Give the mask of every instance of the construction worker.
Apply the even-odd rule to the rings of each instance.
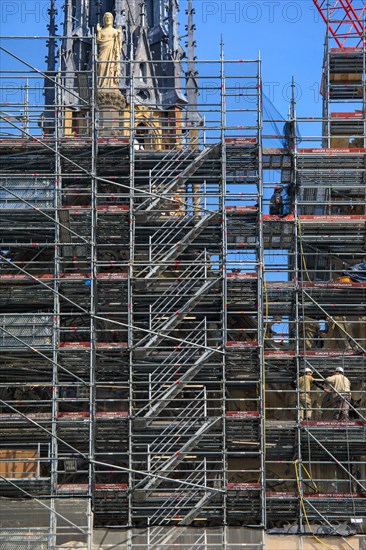
[[[270,204],[269,211],[270,215],[275,215],[282,216],[284,212],[283,211],[283,199],[282,195],[283,191],[283,187],[281,186],[276,186],[275,185],[273,194],[270,200]]]
[[[300,401],[300,414],[301,420],[310,420],[312,416],[312,409],[311,388],[313,384],[317,385],[318,380],[312,377],[313,372],[310,367],[306,367],[303,375],[299,379]]]
[[[350,383],[349,379],[344,376],[344,369],[339,366],[335,368],[333,376],[326,377],[324,389],[329,394],[330,400],[330,406],[333,410],[333,419],[338,420],[349,420],[349,406],[351,398]]]

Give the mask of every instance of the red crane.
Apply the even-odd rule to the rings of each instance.
[[[330,34],[340,49],[348,46],[357,47],[361,47],[366,43],[365,38],[365,28],[366,6],[365,0],[313,0],[314,3],[323,19],[327,25]]]

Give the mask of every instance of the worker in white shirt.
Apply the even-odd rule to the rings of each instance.
[[[336,420],[349,420],[349,408],[351,397],[351,388],[349,379],[344,374],[344,369],[340,366],[335,368],[333,375],[326,378],[324,388],[327,393],[329,393],[330,399],[330,404],[333,411],[333,418]]]
[[[313,385],[319,386],[318,382],[320,379],[313,378],[313,372],[310,367],[306,367],[303,375],[299,379],[300,401],[300,414],[301,420],[311,420],[312,414],[312,407],[311,390]]]

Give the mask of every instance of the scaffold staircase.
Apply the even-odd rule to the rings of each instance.
[[[171,302],[165,301],[165,310],[154,310],[159,313],[152,313],[151,332],[153,336],[149,336],[137,343],[137,347],[143,347],[145,351],[159,344],[169,332],[173,330],[179,323],[196,305],[203,296],[212,288],[217,285],[217,280],[211,280],[205,281],[200,286],[193,280],[175,287],[171,290],[177,293],[175,302],[173,295]],[[179,296],[182,286],[187,293],[190,286],[191,296],[187,299],[179,300]],[[171,316],[168,319],[161,322],[161,312],[164,311],[165,316],[170,313]],[[167,311],[168,307],[173,305],[178,308],[173,312]]]
[[[149,472],[165,475],[174,470],[178,465],[212,427],[219,422],[219,418],[206,418],[204,401],[205,397],[203,389],[200,393],[197,392],[196,400],[191,403],[184,409],[179,414],[175,421],[167,426],[152,442],[148,448],[149,457],[154,456],[154,461],[150,463]],[[154,490],[162,484],[162,479],[156,478],[151,478],[144,487],[147,492]],[[181,439],[184,444],[179,444]]]
[[[208,480],[206,461],[202,456],[203,442],[206,434],[221,425],[221,418],[207,413],[207,397],[205,385],[195,383],[195,377],[216,354],[216,349],[208,345],[208,323],[205,309],[210,309],[213,295],[221,290],[222,277],[212,269],[207,251],[197,251],[198,238],[219,224],[220,217],[217,211],[207,211],[185,203],[185,185],[204,165],[206,161],[218,154],[221,144],[216,144],[199,152],[179,151],[163,160],[150,175],[151,198],[137,203],[135,215],[136,246],[133,308],[137,319],[134,334],[132,355],[136,371],[134,427],[134,444],[139,451],[136,468],[148,474],[142,479],[136,479],[134,489],[136,504],[149,507],[149,502],[164,494],[164,506],[152,513],[148,513],[148,525],[189,525],[202,508],[206,506],[217,492],[214,488],[215,479]],[[153,548],[160,548],[173,543],[180,534],[175,531],[173,538],[164,532]],[[201,452],[188,468],[188,455],[199,448]],[[189,391],[189,401],[185,402],[182,393]],[[173,197],[178,207],[174,211]],[[216,176],[220,182],[220,171]]]
[[[152,173],[150,186],[152,193],[152,197],[145,200],[138,206],[138,210],[149,212],[161,209],[162,201],[166,201],[173,194],[182,189],[185,184],[204,164],[208,160],[218,154],[221,147],[221,143],[217,143],[205,148],[190,160],[193,154],[193,152],[183,148],[177,151],[174,156],[161,162]],[[191,161],[186,165],[187,160]]]
[[[167,530],[167,528],[164,524],[175,517],[174,514],[174,510],[170,513],[164,510],[158,510],[152,518],[154,523],[160,523],[162,527],[152,527],[148,542],[148,550],[166,550],[172,546],[185,532],[184,528],[187,524],[186,522],[198,511],[197,504],[191,508],[191,512],[182,520],[178,522],[177,526]],[[199,533],[197,536],[198,538],[188,550],[192,550],[198,548],[206,548],[206,546],[198,546],[196,545],[202,543],[206,536]],[[168,509],[170,509],[177,505],[181,506],[182,501],[179,501],[179,497],[173,496],[167,501]],[[198,472],[191,476],[191,482],[198,482],[202,477],[202,473],[198,468]],[[188,506],[190,505],[191,497],[187,496],[184,500],[184,504]],[[207,500],[209,500],[211,494],[207,494]]]
[[[149,266],[142,269],[139,273],[139,277],[143,277],[146,281],[163,274],[169,266],[169,262],[173,262],[179,255],[183,253],[186,249],[210,224],[215,222],[218,214],[215,212],[208,215],[199,217],[188,214],[171,219],[170,217],[155,231],[150,240],[149,259]]]

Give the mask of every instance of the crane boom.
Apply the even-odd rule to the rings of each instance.
[[[365,42],[365,28],[366,6],[364,0],[313,0],[314,3],[322,18],[327,25],[329,33],[336,43],[339,48],[344,48],[348,46],[357,47],[362,47]]]

